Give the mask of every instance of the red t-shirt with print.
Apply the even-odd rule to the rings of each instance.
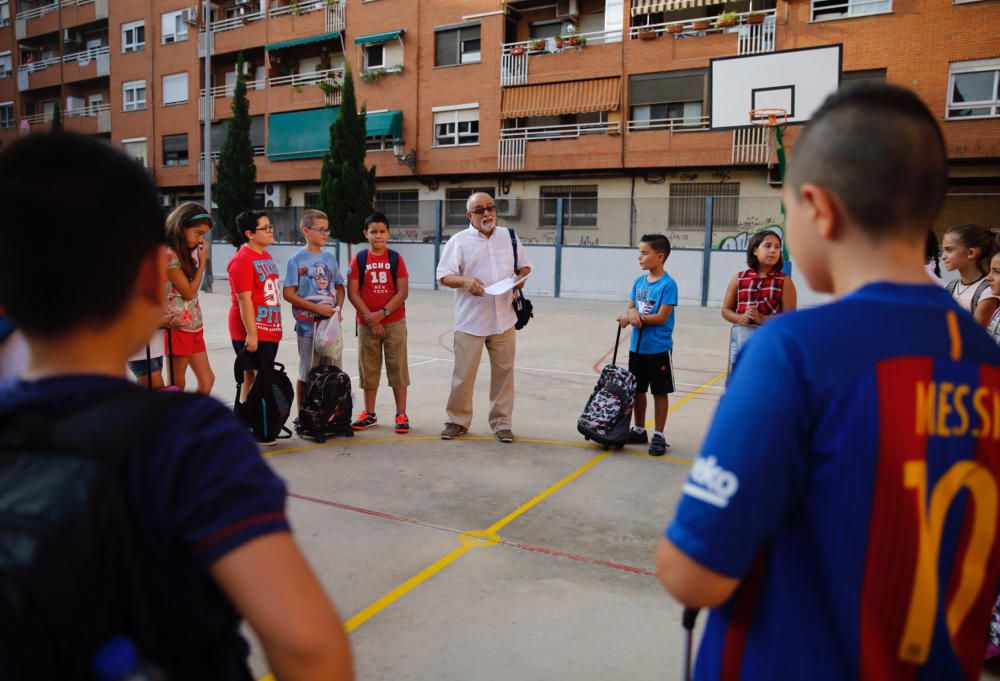
[[[230,261],[227,267],[232,303],[229,314],[229,328],[231,339],[244,342],[247,337],[239,307],[238,293],[250,291],[255,317],[258,342],[280,342],[282,335],[279,279],[278,267],[268,252],[258,253],[244,244]]]
[[[368,250],[367,255],[365,277],[363,285],[360,280],[357,263],[357,253],[351,260],[349,273],[349,278],[359,281],[359,291],[361,298],[370,311],[374,312],[383,308],[397,292],[391,273],[388,254],[388,248],[382,254],[377,255]],[[392,323],[403,319],[405,315],[405,307],[401,305],[398,309],[393,310],[389,316],[381,323]],[[408,278],[408,273],[402,256],[400,254],[397,272],[397,280],[401,278]],[[365,319],[358,313],[357,318],[358,322],[363,324]]]

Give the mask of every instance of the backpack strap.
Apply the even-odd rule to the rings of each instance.
[[[978,306],[978,305],[983,294],[989,285],[988,279],[984,278],[977,288],[971,302],[971,310],[973,314]]]
[[[514,273],[516,278],[518,270],[518,259],[517,240],[517,236],[515,230],[511,228],[507,228],[510,235],[511,241],[514,257]]]
[[[359,290],[363,287],[365,280],[365,274],[367,262],[368,249],[363,249],[356,254],[356,265],[358,270],[359,284]]]
[[[958,283],[958,279],[954,279],[947,283],[946,288],[949,293],[954,296]]]
[[[399,253],[391,249],[387,249],[388,253],[388,259],[390,267],[390,272],[394,287],[398,290],[398,284],[397,284],[399,260],[400,258]]]

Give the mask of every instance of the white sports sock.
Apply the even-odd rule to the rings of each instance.
[[[658,435],[658,436],[665,439],[663,433],[659,431],[654,431],[653,435],[654,437]]]
[[[647,429],[634,426],[632,428],[632,432],[636,433],[637,434],[645,434]]]

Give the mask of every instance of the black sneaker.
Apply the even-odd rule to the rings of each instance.
[[[646,444],[649,442],[648,435],[646,430],[639,431],[632,427],[629,432],[627,442],[627,444]]]
[[[651,456],[663,456],[665,453],[668,445],[662,435],[654,434],[648,451]]]

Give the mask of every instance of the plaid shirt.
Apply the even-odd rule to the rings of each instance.
[[[783,286],[785,276],[783,272],[773,270],[761,278],[756,271],[751,269],[738,273],[737,306],[736,313],[741,314],[745,313],[748,307],[755,306],[762,315],[773,315],[782,311],[783,303]]]

